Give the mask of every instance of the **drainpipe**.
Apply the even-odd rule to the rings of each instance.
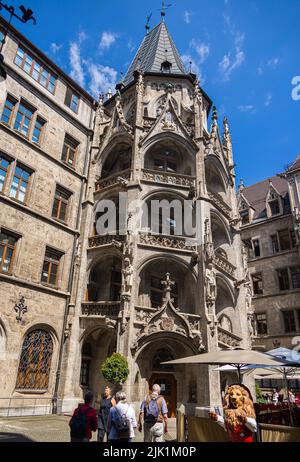
[[[68,286],[67,290],[69,294],[66,300],[63,323],[59,352],[58,365],[56,373],[55,387],[52,402],[52,414],[57,414],[58,393],[61,375],[62,364],[64,349],[65,332],[66,330],[69,312],[69,306],[71,298],[71,294],[73,289],[73,281],[75,266],[76,250],[78,238],[80,237],[80,233],[81,232],[77,231],[74,237],[72,253],[70,275],[69,274]],[[81,187],[79,203],[77,212],[76,225],[76,230],[78,230],[80,225],[81,213],[84,191],[84,187],[87,182],[86,178],[81,179]],[[90,163],[91,149],[91,138],[89,138],[86,149],[86,152],[83,175],[86,177],[88,169]],[[91,128],[94,111],[96,105],[95,100],[91,108],[90,117],[89,127]]]

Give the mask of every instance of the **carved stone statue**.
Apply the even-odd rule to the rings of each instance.
[[[124,267],[122,271],[123,279],[122,291],[122,295],[131,294],[131,292],[133,284],[133,267],[129,258],[125,258],[124,261]]]
[[[209,264],[205,272],[205,277],[206,297],[207,301],[211,302],[215,302],[216,298],[216,273],[213,264]]]
[[[257,334],[256,324],[255,315],[253,312],[249,312],[247,315],[248,327],[251,339],[253,339]]]

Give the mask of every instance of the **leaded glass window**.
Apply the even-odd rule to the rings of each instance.
[[[18,372],[16,388],[22,390],[46,390],[48,389],[52,355],[53,353],[53,342],[50,334],[43,330],[36,330],[27,334],[23,343],[21,355]]]

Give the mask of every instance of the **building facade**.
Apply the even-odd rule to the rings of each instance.
[[[88,388],[100,396],[106,383],[99,370],[102,363],[115,350],[128,358],[130,374],[124,387],[130,400],[138,405],[153,382],[160,383],[173,417],[179,402],[190,406],[218,404],[228,377],[207,366],[166,366],[162,362],[221,348],[250,348],[253,334],[247,263],[242,248],[240,219],[236,195],[232,145],[228,122],[224,118],[222,134],[219,128],[217,112],[213,109],[211,127],[208,123],[212,102],[199,85],[196,75],[186,71],[163,19],[160,24],[146,35],[126,76],[117,86],[115,95],[101,96],[96,109],[92,98],[80,88],[14,29],[10,27],[3,52],[7,73],[1,106],[1,174],[0,178],[1,226],[1,266],[0,270],[1,316],[0,407],[5,408],[5,400],[12,398],[24,407],[27,399],[34,400],[35,406],[42,406],[43,400],[52,400],[57,411],[71,412]],[[170,213],[160,204],[157,215],[151,214],[152,204],[164,200]],[[182,223],[176,207],[189,211],[189,218]],[[112,204],[115,211],[107,222],[106,212]],[[112,223],[109,233],[99,225]]]
[[[81,205],[85,192],[94,117],[94,99],[80,88],[31,43],[17,31],[0,18],[0,29],[1,39],[6,35],[3,51],[7,78],[0,83],[0,105],[1,109],[0,134],[0,295],[1,300],[0,331],[1,356],[0,361],[0,407],[7,408],[11,397],[10,407],[29,407],[34,404],[43,408],[50,407],[53,396],[58,386],[62,346],[68,334],[68,319],[73,281],[73,267],[76,260],[81,213]]]
[[[242,221],[242,239],[245,245],[252,285],[252,292],[254,347],[263,351],[268,351],[280,347],[292,349],[296,347],[299,342],[300,322],[300,272],[299,249],[299,233],[297,227],[297,208],[299,204],[299,196],[296,188],[297,182],[297,170],[293,168],[285,174],[272,178],[246,188],[242,183],[239,188],[239,208]]]

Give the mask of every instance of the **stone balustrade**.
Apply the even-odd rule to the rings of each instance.
[[[105,302],[87,302],[82,304],[82,315],[84,316],[88,316],[97,317],[97,316],[113,318],[118,318],[121,306],[121,302],[107,302],[103,301]]]
[[[155,170],[150,170],[146,169],[142,171],[142,180],[157,183],[169,184],[170,185],[188,188],[195,187],[195,177],[190,176],[181,174],[164,172],[159,171]]]
[[[101,236],[97,235],[89,238],[89,247],[92,248],[100,247],[109,245],[113,245],[120,246],[125,242],[126,236],[114,235],[107,235]]]
[[[239,347],[242,340],[242,339],[231,332],[227,331],[220,327],[218,327],[218,341],[221,346],[227,346],[225,347],[235,348]]]
[[[222,198],[219,194],[208,191],[208,196],[212,203],[219,209],[228,217],[231,218],[232,210],[229,205],[224,202]]]
[[[226,272],[230,277],[235,278],[236,267],[230,263],[227,259],[223,257],[218,254],[216,254],[214,260],[216,267],[222,271]]]
[[[121,171],[114,174],[106,178],[100,180],[96,182],[95,188],[96,192],[99,192],[105,189],[119,184],[120,186],[125,181],[129,181],[130,179],[131,172],[128,168],[127,170]]]
[[[139,243],[143,245],[173,249],[194,252],[197,247],[189,245],[189,239],[183,237],[175,236],[159,235],[155,235],[144,233],[140,233],[139,238]]]

